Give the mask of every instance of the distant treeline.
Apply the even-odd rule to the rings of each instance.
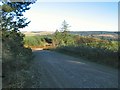
[[[72,34],[84,36],[95,37],[95,38],[99,38],[107,40],[112,40],[115,41],[113,40],[117,41],[119,40],[119,38],[120,32],[116,32],[102,31],[71,31],[68,33]],[[101,35],[112,35],[114,37],[106,36],[98,36]]]
[[[70,31],[71,34],[76,34],[83,35],[87,36],[85,35],[94,35],[105,34],[109,34],[113,35],[120,34],[120,32],[115,32],[103,31]]]

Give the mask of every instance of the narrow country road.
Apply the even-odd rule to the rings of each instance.
[[[32,63],[31,70],[30,68],[30,73],[32,73],[31,77],[31,81],[33,82],[28,82],[28,87],[37,88],[117,88],[118,86],[118,74],[117,70],[107,67],[97,64],[91,62],[85,61],[82,59],[80,59],[69,56],[59,53],[51,51],[46,50],[36,51],[38,50],[34,51],[33,51],[35,55],[35,58],[33,62]]]

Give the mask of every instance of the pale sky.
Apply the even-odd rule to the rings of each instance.
[[[54,31],[57,29],[59,30],[63,21],[66,20],[66,21],[71,27],[70,26],[70,31],[118,31],[118,2],[39,2],[39,0],[37,2],[32,5],[31,4],[31,9],[27,11],[24,14],[24,16],[28,18],[31,22],[28,26],[21,31]]]

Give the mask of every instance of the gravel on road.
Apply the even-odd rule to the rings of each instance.
[[[28,87],[31,88],[118,88],[118,70],[105,66],[101,65],[91,62],[86,61],[81,58],[77,58],[66,55],[56,52],[45,50],[35,50],[37,51],[33,51],[35,58],[32,62],[30,69],[30,73],[31,77],[30,81],[28,83]]]

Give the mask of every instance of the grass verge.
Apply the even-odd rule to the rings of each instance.
[[[51,50],[65,54],[75,57],[80,58],[84,58],[82,59],[86,60],[100,64],[114,68],[116,68],[117,70],[118,66],[118,52],[114,52],[108,51],[101,49],[96,48],[82,47],[58,47],[60,48],[52,49]]]

